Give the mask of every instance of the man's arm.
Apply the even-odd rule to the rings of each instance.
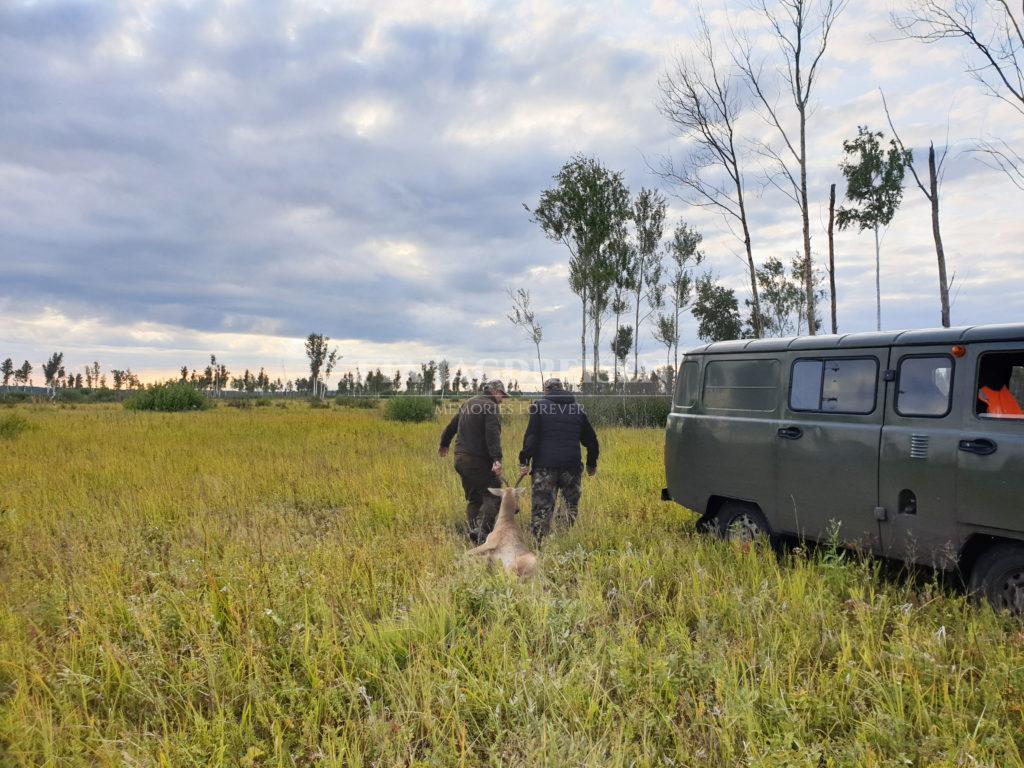
[[[439,448],[439,454],[443,456],[447,454],[450,445],[457,432],[458,428],[459,413],[457,411],[442,433]]]
[[[580,441],[587,451],[586,464],[588,471],[596,470],[599,453],[599,442],[596,434],[587,416],[583,412]]]
[[[485,440],[490,458],[495,462],[500,462],[502,458],[501,435],[501,425],[498,413],[498,407],[497,403],[493,403],[484,411],[484,420]]]
[[[530,411],[530,415],[527,428],[524,436],[522,449],[519,455],[519,462],[520,466],[525,466],[529,465],[536,451],[537,443],[539,439],[541,423],[540,416],[536,407],[531,406]]]

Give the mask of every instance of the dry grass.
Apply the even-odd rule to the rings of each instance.
[[[695,536],[688,512],[656,501],[662,479],[660,431],[604,430],[601,474],[586,482],[581,524],[552,538],[540,557],[541,576],[525,585],[466,561],[455,528],[463,508],[451,464],[433,456],[440,425],[388,423],[375,411],[281,408],[179,414],[131,413],[117,407],[17,408],[32,427],[1,446],[0,476],[0,765],[284,766],[303,765],[739,766],[1022,765],[1024,658],[1020,625],[931,585],[879,579],[874,566],[828,552],[780,561],[763,549],[744,550]],[[504,443],[511,458],[524,423],[511,418]]]

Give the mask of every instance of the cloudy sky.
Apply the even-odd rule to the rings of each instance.
[[[530,287],[545,330],[544,355],[566,366],[578,350],[578,301],[567,287],[564,248],[545,239],[526,212],[567,157],[581,151],[622,172],[632,190],[661,184],[648,170],[648,160],[684,149],[656,108],[658,78],[693,33],[695,6],[689,2],[372,2],[94,2],[0,2],[0,356],[39,363],[57,349],[74,369],[93,360],[157,377],[185,365],[202,367],[213,352],[234,372],[264,364],[272,376],[294,377],[303,371],[302,337],[315,330],[335,338],[346,367],[378,365],[390,370],[433,358],[524,377],[532,347],[506,320],[505,286]],[[991,134],[1024,146],[1024,119],[982,92],[965,73],[961,47],[897,42],[888,20],[891,0],[857,0],[841,19],[825,63],[810,129],[812,222],[815,253],[823,253],[828,184],[839,180],[840,143],[862,124],[885,127],[877,88],[884,88],[905,141],[920,153],[929,140],[952,144],[943,194],[944,239],[954,282],[953,324],[1019,321],[1024,317],[1023,194],[967,152],[974,138]],[[883,243],[883,326],[891,329],[938,325],[937,281],[927,203],[913,186]],[[873,239],[846,232],[837,239],[840,329],[852,331],[874,328]],[[791,257],[801,242],[798,210],[768,189],[752,200],[755,257]],[[704,232],[708,264],[743,299],[746,293],[738,247],[721,220],[673,200],[671,222],[683,217]],[[741,0],[706,0],[717,35],[750,21]],[[646,330],[640,344],[648,366],[665,358]],[[740,123],[752,138],[765,130],[752,112]],[[690,322],[685,343],[697,341]],[[750,185],[761,191],[752,166]]]

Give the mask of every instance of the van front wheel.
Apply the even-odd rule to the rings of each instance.
[[[718,523],[718,533],[724,539],[738,543],[749,543],[759,540],[771,541],[771,529],[763,514],[753,506],[738,502],[727,502],[719,510],[716,516]]]
[[[1007,611],[1016,616],[1024,616],[1024,545],[1010,542],[994,546],[981,555],[972,570],[969,587],[974,594],[988,600],[996,611]]]

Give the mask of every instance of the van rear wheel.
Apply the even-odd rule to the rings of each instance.
[[[996,611],[1007,611],[1016,616],[1024,616],[1024,544],[1006,542],[995,546],[984,552],[979,558],[971,572],[969,588],[977,596],[986,598]]]
[[[770,526],[761,512],[751,505],[738,502],[726,502],[719,510],[716,516],[718,524],[718,533],[724,539],[737,543],[751,543],[759,540],[770,541],[772,536]]]

